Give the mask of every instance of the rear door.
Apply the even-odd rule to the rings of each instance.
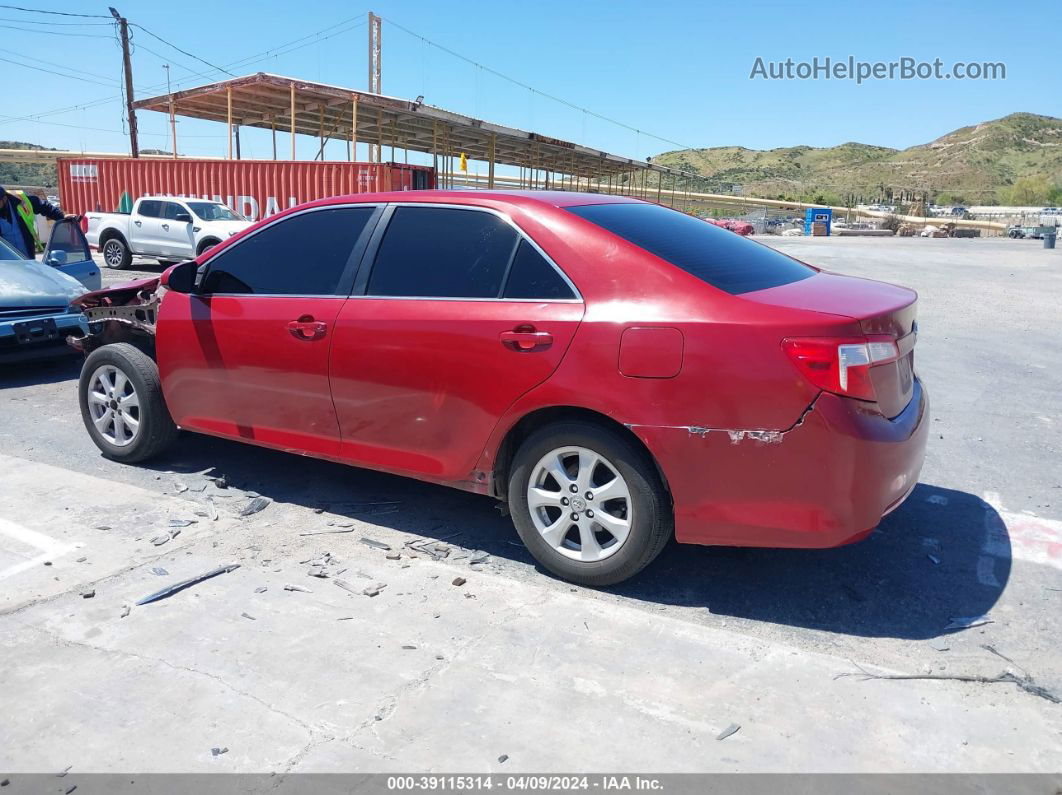
[[[129,241],[132,251],[138,254],[146,254],[155,255],[160,253],[160,218],[162,207],[162,201],[153,199],[142,199],[130,218],[129,233],[130,237]]]
[[[275,220],[208,260],[201,268],[199,292],[191,294],[168,293],[160,311],[157,339],[158,355],[166,402],[176,422],[183,427],[239,438],[279,448],[334,457],[339,453],[339,429],[329,387],[328,366],[335,320],[353,282],[356,262],[380,210],[372,205],[313,208]]]
[[[544,253],[505,217],[482,208],[403,204],[391,206],[376,232],[352,295],[337,318],[331,354],[331,385],[343,440],[342,455],[351,462],[448,481],[465,480],[500,416],[517,398],[550,376],[560,362],[583,315],[583,303],[569,281]]]
[[[101,279],[99,267],[93,260],[89,246],[77,220],[70,218],[64,218],[54,224],[43,258],[44,263],[59,270],[76,279],[90,290],[101,289]]]

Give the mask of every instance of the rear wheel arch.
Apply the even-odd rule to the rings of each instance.
[[[652,464],[669,498],[671,493],[667,478],[658,461],[642,440],[629,427],[601,412],[577,406],[552,406],[537,409],[526,414],[510,427],[499,446],[495,459],[492,481],[492,495],[507,502],[509,476],[516,453],[522,443],[541,428],[551,425],[572,421],[586,422],[615,432],[626,439]]]

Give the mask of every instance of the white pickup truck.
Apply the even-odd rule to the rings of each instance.
[[[87,239],[90,245],[101,251],[106,266],[118,269],[129,266],[134,255],[154,257],[164,264],[190,259],[249,226],[251,222],[221,203],[215,201],[169,197],[143,197],[136,201],[130,213],[87,213]]]

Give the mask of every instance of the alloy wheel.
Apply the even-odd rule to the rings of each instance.
[[[532,470],[527,489],[528,507],[535,527],[549,545],[562,555],[581,562],[594,562],[606,559],[617,552],[629,535],[633,520],[633,504],[629,488],[616,466],[599,454],[585,447],[569,446],[552,450],[541,458]]]
[[[87,395],[87,400],[91,418],[97,430],[106,441],[118,447],[125,447],[135,440],[140,431],[141,417],[139,398],[131,381],[118,367],[109,364],[100,366],[92,374]]]
[[[104,249],[104,260],[109,267],[118,267],[122,264],[124,253],[123,247],[119,242],[112,240],[105,244]]]

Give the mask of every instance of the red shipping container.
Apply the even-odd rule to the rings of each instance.
[[[435,188],[435,174],[431,167],[392,163],[178,159],[60,158],[57,164],[62,208],[66,213],[81,214],[88,212],[129,212],[135,199],[145,196],[172,196],[218,200],[253,221],[272,215],[291,206],[321,198],[369,192],[427,189]]]

